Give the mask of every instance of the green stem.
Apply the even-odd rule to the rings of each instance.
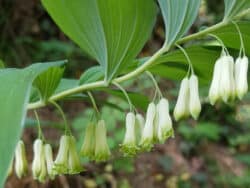
[[[68,124],[64,113],[61,107],[54,101],[50,101],[50,103],[54,105],[58,110],[62,117],[64,122],[65,132],[66,135],[71,135],[71,131]]]
[[[139,75],[147,70],[160,56],[169,50],[170,49],[165,49],[164,47],[159,50],[152,56],[143,64],[131,72],[129,72],[129,73],[114,79],[112,82],[119,83],[120,83],[133,78]],[[69,89],[61,92],[52,96],[48,99],[48,102],[55,101],[56,101],[70,95],[83,92],[84,91],[108,86],[107,82],[103,81],[98,81],[96,82],[90,83],[75,87],[76,88]],[[207,34],[212,32],[227,25],[230,22],[226,21],[223,21],[199,32],[182,38],[177,41],[176,44],[180,44],[199,38],[206,36]],[[46,103],[42,102],[43,101],[39,101],[34,103],[30,103],[27,108],[30,109],[40,108],[41,107],[46,106]]]
[[[161,91],[159,87],[157,82],[154,77],[150,71],[146,71],[146,73],[150,78],[152,80],[156,90],[160,98],[164,97],[163,96]],[[156,96],[157,95],[155,95],[154,100]]]
[[[129,104],[130,110],[131,113],[133,109],[133,105],[125,89],[119,84],[113,81],[112,83],[122,91],[127,100]]]
[[[94,98],[91,92],[89,90],[87,93],[90,99],[93,106],[93,107],[98,115],[99,117],[100,115],[100,113],[97,106]]]
[[[243,56],[245,56],[245,48],[243,39],[242,34],[238,25],[236,22],[232,21],[232,22],[235,26],[237,31],[239,34],[241,44],[240,51],[240,57],[242,54],[243,51]]]
[[[34,110],[34,113],[37,121],[38,131],[38,138],[44,141],[45,139],[43,135],[40,122],[38,114],[36,110]]]

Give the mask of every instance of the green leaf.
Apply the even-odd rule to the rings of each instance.
[[[20,134],[21,134],[25,118],[27,106],[33,81],[36,77],[38,75],[49,68],[55,66],[60,66],[65,62],[59,61],[58,62],[44,63],[40,63],[34,64],[24,69],[4,69],[0,70],[0,79],[2,84],[0,86],[0,107],[1,105],[0,114],[0,120],[1,124],[0,131],[0,150],[2,153],[0,156],[1,165],[0,172],[0,187],[3,187],[4,181],[6,177],[6,173],[9,166],[11,160],[13,156],[17,141],[20,139]]]
[[[241,13],[245,10],[250,8],[250,0],[224,0],[225,6],[224,16],[224,20],[229,20],[235,17]]]
[[[94,82],[98,80],[99,80],[104,77],[104,75],[102,71],[102,67],[100,66],[96,66],[92,67],[88,69],[82,74],[80,78],[79,85],[85,84],[88,83]]]
[[[186,33],[193,23],[198,13],[199,8],[200,4],[200,0],[158,0],[160,6],[164,21],[165,25],[165,43],[164,45],[166,49],[167,49]]]
[[[151,33],[155,21],[157,10],[156,3],[152,0],[119,0],[119,4],[116,0],[76,0],[72,1],[56,0],[42,0],[44,6],[54,20],[64,32],[88,54],[93,58],[98,61],[102,68],[105,76],[105,79],[109,81],[118,74],[138,55]]]
[[[63,75],[64,69],[64,67],[51,67],[46,71],[41,74],[34,80],[33,85],[39,90],[41,98],[43,101],[47,101],[48,98],[53,94],[59,83]]]

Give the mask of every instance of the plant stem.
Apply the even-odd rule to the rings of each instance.
[[[155,61],[158,58],[163,54],[169,50],[163,47],[160,49],[143,64],[131,72],[129,72],[129,73],[114,79],[112,82],[119,83],[120,83],[133,78],[139,75],[147,70]],[[48,99],[48,102],[56,101],[60,99],[64,98],[73,94],[79,93],[83,91],[89,90],[102,87],[106,87],[108,86],[107,82],[103,81],[97,81],[95,82],[86,84],[78,86],[74,88],[66,90],[52,96]],[[223,27],[229,23],[228,21],[224,21],[210,27],[199,32],[182,38],[175,43],[177,44],[181,44],[190,41],[194,39],[200,38],[218,29]],[[30,109],[34,109],[42,107],[47,105],[43,101],[39,101],[34,103],[30,103],[27,108]]]

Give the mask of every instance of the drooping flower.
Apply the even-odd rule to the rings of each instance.
[[[70,142],[68,161],[68,174],[77,174],[81,172],[82,170],[83,172],[83,167],[81,165],[79,157],[77,151],[75,138],[72,136],[70,136]]]
[[[53,180],[55,177],[55,172],[53,170],[54,161],[53,160],[53,154],[52,149],[50,144],[45,144],[44,148],[45,154],[45,158],[47,167],[47,171],[49,178]]]
[[[96,127],[95,134],[96,135],[95,139],[95,160],[99,162],[100,161],[104,161],[108,160],[111,154],[110,151],[107,141],[106,129],[105,125],[105,121],[103,120],[99,120]]]
[[[169,104],[167,99],[163,98],[162,98],[157,105],[157,110],[159,119],[158,120],[158,138],[160,142],[164,142],[168,137],[173,136],[174,132],[172,126],[172,121],[169,112]]]
[[[174,111],[174,117],[176,121],[181,120],[179,119],[184,118],[188,116],[189,114],[189,81],[187,77],[183,79],[180,86],[179,94],[178,96],[176,105]]]
[[[63,135],[60,140],[59,150],[52,169],[53,170],[55,174],[66,174],[68,171],[68,159],[70,143],[70,136],[66,135]]]
[[[22,140],[21,140],[19,141],[18,141],[15,152],[15,171],[18,178],[21,178],[27,174],[28,170],[28,165],[27,161],[26,156],[25,146]]]
[[[209,96],[210,104],[213,105],[215,104],[218,99],[220,99],[220,86],[221,76],[221,72],[223,67],[222,66],[222,59],[220,56],[220,58],[216,60],[214,67],[213,74],[212,82],[209,90]]]
[[[193,117],[196,121],[200,113],[201,109],[201,105],[199,95],[199,91],[198,80],[197,76],[193,74],[190,78],[189,81],[190,96],[189,105],[189,110],[192,117]]]
[[[135,133],[136,119],[135,114],[133,112],[129,112],[126,117],[126,131],[125,136],[123,142],[121,146],[121,150],[123,151],[125,155],[130,156],[132,156],[136,154],[138,150],[138,148],[136,144],[136,131]]]
[[[46,179],[47,172],[45,158],[44,145],[42,140],[40,139],[36,139],[33,145],[34,158],[32,164],[32,170],[33,178],[41,182],[44,182]]]
[[[135,117],[135,125],[136,139],[136,143],[139,144],[140,142],[141,136],[142,138],[142,134],[144,127],[145,123],[145,119],[144,118],[141,114],[137,113]]]
[[[95,124],[91,122],[91,123],[88,124],[85,130],[85,134],[84,141],[81,148],[80,154],[83,156],[89,157],[90,159],[94,159],[95,153]]]
[[[221,57],[221,75],[219,88],[220,92],[220,96],[225,103],[226,103],[230,100],[233,100],[235,96],[235,87],[234,70],[234,61],[232,57],[228,55],[225,55]]]
[[[154,103],[150,103],[148,106],[146,116],[146,120],[145,125],[143,130],[141,139],[140,144],[142,148],[142,149],[149,150],[150,150],[154,142],[154,120],[156,112],[156,107]]]
[[[248,82],[247,78],[248,68],[248,59],[245,55],[243,58],[239,57],[236,59],[235,68],[235,75],[236,91],[237,97],[240,99],[242,99],[245,94],[247,93],[248,89]]]

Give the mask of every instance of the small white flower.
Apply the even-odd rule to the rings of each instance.
[[[105,122],[104,120],[99,120],[97,124],[95,135],[96,135],[95,139],[95,160],[98,161],[104,161],[108,160],[111,154],[110,151],[107,141],[106,129]]]
[[[184,118],[188,116],[189,114],[189,81],[187,77],[183,79],[180,86],[179,94],[178,96],[176,105],[174,111],[174,117],[176,121],[181,120],[179,119]]]
[[[189,80],[190,95],[189,106],[189,110],[192,117],[196,120],[198,117],[200,113],[201,109],[201,105],[199,96],[199,92],[198,79],[196,75],[191,75],[190,79]]]
[[[232,57],[230,56],[222,56],[221,63],[221,72],[220,89],[220,96],[225,103],[227,103],[231,98],[231,100],[234,99],[235,95],[235,87],[234,70],[234,61]]]
[[[235,77],[236,89],[237,97],[240,99],[242,99],[245,94],[247,93],[248,89],[248,82],[247,78],[248,68],[248,59],[245,55],[243,58],[238,57],[235,64]]]
[[[126,130],[124,140],[122,146],[121,144],[121,149],[124,153],[125,155],[132,156],[136,154],[138,150],[138,148],[136,144],[136,138],[135,125],[136,119],[134,113],[130,112],[129,112],[126,117]]]
[[[174,132],[173,133],[172,122],[169,112],[169,104],[167,99],[163,98],[162,98],[157,105],[158,118],[158,138],[160,142],[164,142],[168,137],[173,136]]]
[[[90,159],[94,159],[95,153],[95,127],[96,125],[94,123],[90,122],[87,126],[85,130],[85,134],[84,141],[81,148],[80,154],[83,156],[85,156],[89,158]]]
[[[72,136],[70,136],[70,142],[68,161],[68,174],[77,174],[81,172],[82,170],[83,172],[83,167],[81,165],[79,157],[77,151],[75,138]]]
[[[68,158],[69,154],[70,140],[70,136],[64,135],[63,135],[60,140],[59,150],[52,169],[53,170],[55,174],[67,174],[68,170]]]
[[[26,157],[25,145],[24,145],[23,141],[20,140],[17,144],[15,152],[15,171],[18,178],[21,178],[27,174],[28,170],[28,165]]]
[[[32,172],[34,179],[35,179],[41,182],[44,182],[46,179],[47,172],[45,160],[45,154],[43,142],[41,139],[36,139],[33,145],[34,158],[32,164]]]
[[[140,144],[142,147],[142,148],[147,150],[151,149],[153,143],[154,133],[154,120],[156,112],[156,107],[154,103],[150,103],[148,106],[146,116],[146,120],[145,125],[143,130],[141,139]]]
[[[136,139],[136,143],[139,144],[141,138],[145,123],[145,119],[144,118],[141,114],[137,113],[136,116],[135,123]]]
[[[213,74],[212,82],[209,90],[209,96],[210,104],[213,105],[215,104],[218,99],[220,99],[220,83],[221,79],[222,63],[222,59],[220,56],[220,58],[216,60],[214,67]]]
[[[52,149],[50,144],[46,144],[44,147],[45,154],[45,158],[47,167],[47,171],[49,176],[49,178],[53,180],[55,176],[55,174],[53,170],[54,161],[53,160],[53,154]]]

